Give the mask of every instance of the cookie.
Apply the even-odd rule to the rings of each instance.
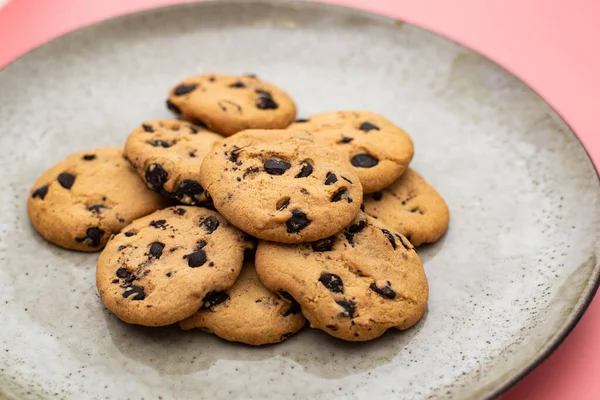
[[[362,189],[358,178],[351,165],[332,148],[316,145],[313,135],[307,132],[284,130],[248,130],[227,138],[204,159],[200,172],[200,182],[211,194],[215,208],[233,224],[244,231],[258,238],[287,243],[295,243],[318,240],[338,232],[357,215],[362,199]]]
[[[223,292],[216,293],[212,298],[205,302],[201,309],[191,317],[179,323],[183,330],[197,328],[216,335],[226,340],[245,343],[252,345],[262,345],[280,342],[290,337],[304,326],[305,320],[297,304],[291,304],[283,300],[276,294],[266,289],[257,276],[253,262],[246,262],[242,271],[235,284],[229,289]]]
[[[88,252],[98,251],[105,245],[111,235],[118,232],[134,220],[166,206],[163,198],[148,189],[129,162],[123,157],[123,148],[100,148],[72,154],[42,174],[33,186],[28,199],[28,215],[35,229],[47,240],[64,248]]]
[[[263,81],[253,75],[235,76],[212,74],[206,74],[188,78],[171,89],[167,102],[167,107],[183,119],[204,126],[213,131],[224,135],[229,136],[246,129],[279,129],[286,128],[294,119],[296,115],[296,107],[292,99],[283,91],[274,85]]]
[[[133,222],[111,239],[100,255],[97,263],[96,280],[101,299],[105,306],[119,318],[128,323],[149,326],[164,326],[180,321],[190,316],[217,293],[227,289],[233,285],[242,268],[244,251],[252,246],[244,234],[230,224],[219,213],[200,207],[176,206],[161,210]]]
[[[320,329],[335,337],[350,341],[366,341],[380,336],[389,328],[407,329],[414,325],[424,313],[428,298],[428,285],[421,261],[410,242],[406,238],[379,225],[376,220],[361,213],[344,231],[328,238],[311,243],[291,245],[260,241],[256,253],[256,269],[261,280],[266,287],[298,302],[311,327]]]
[[[365,212],[387,226],[405,236],[413,245],[418,246],[424,243],[434,243],[446,232],[449,222],[449,209],[442,196],[415,171],[409,168],[401,178],[388,187],[380,191],[365,195],[363,204]]]
[[[399,178],[406,170],[414,154],[414,150],[412,140],[404,131],[382,116],[366,111],[341,111],[318,114],[304,120],[299,120],[290,126],[290,129],[303,129],[309,131],[325,144],[334,146],[336,150],[345,154],[353,165],[359,177],[365,193],[370,193],[383,189]]]
[[[171,120],[145,122],[131,133],[125,146],[125,155],[135,167],[142,178],[150,188],[167,196],[175,198],[184,204],[198,205],[209,200],[207,194],[198,181],[199,170],[204,156],[210,151],[214,144],[224,138],[207,130],[184,122]]]

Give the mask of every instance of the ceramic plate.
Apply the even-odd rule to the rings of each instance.
[[[0,263],[0,397],[31,399],[59,398],[76,399],[256,399],[397,398],[483,398],[498,394],[535,366],[557,346],[581,316],[596,290],[599,273],[600,190],[596,171],[578,139],[552,108],[514,76],[476,53],[430,32],[381,16],[326,5],[275,1],[222,1],[165,8],[127,16],[82,29],[44,45],[0,71]],[[254,73],[285,88],[296,99],[301,116],[336,109],[368,109],[388,117],[411,133],[417,153],[413,164],[446,198],[452,214],[450,232],[438,243],[420,250],[430,282],[429,309],[422,321],[408,332],[391,331],[370,343],[345,343],[309,328],[281,345],[254,348],[229,343],[200,332],[182,332],[176,327],[153,329],[125,325],[104,309],[95,290],[95,255],[65,251],[45,242],[30,226],[26,212],[27,193],[39,173],[72,152],[94,147],[123,144],[129,132],[143,120],[170,117],[163,104],[169,87],[186,76],[207,71]]]

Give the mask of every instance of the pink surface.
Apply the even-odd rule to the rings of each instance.
[[[443,34],[478,51],[507,68],[525,81],[554,106],[574,129],[590,153],[597,166],[600,162],[600,121],[597,116],[600,109],[600,25],[596,22],[600,14],[600,2],[593,0],[418,0],[326,0],[331,3],[343,4],[389,15]],[[185,0],[11,0],[0,12],[0,67],[46,41],[72,29],[113,16],[152,7],[189,1]],[[597,297],[578,325],[557,351],[527,377],[503,396],[503,400],[534,399],[600,399],[600,381],[597,377],[600,366],[600,302]]]

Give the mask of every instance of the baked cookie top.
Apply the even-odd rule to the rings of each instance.
[[[223,137],[207,130],[182,121],[170,120],[146,121],[134,130],[129,136],[125,146],[125,155],[135,167],[142,178],[150,188],[167,196],[175,198],[185,204],[197,205],[209,199],[204,189],[198,181],[199,172],[204,156],[210,151],[214,144],[223,139]]]
[[[100,148],[72,154],[43,173],[34,184],[28,199],[28,215],[33,225],[47,241],[68,249],[91,252],[100,250],[106,243],[111,235],[136,219],[149,214],[166,205],[162,197],[148,189],[129,162],[123,157],[123,148]]]
[[[447,230],[449,222],[449,209],[441,195],[414,170],[408,169],[401,178],[385,189],[364,196],[364,211],[375,218],[383,224],[402,234],[416,246],[437,241]]]
[[[288,126],[294,119],[296,115],[296,107],[294,102],[283,90],[272,84],[261,80],[254,75],[233,76],[210,73],[187,78],[170,90],[167,105],[170,110],[185,120],[208,127],[212,131],[228,136],[246,129],[282,129]]]
[[[333,149],[317,145],[312,134],[307,132],[283,130],[248,130],[227,138],[205,157],[200,172],[200,182],[210,192],[215,208],[233,224],[244,231],[258,238],[287,243],[314,241],[334,234],[350,223],[359,211],[362,200],[362,189],[358,178],[351,165]]]
[[[214,293],[228,289],[235,281],[241,271],[245,249],[251,248],[253,243],[248,241],[245,234],[230,224],[219,213],[200,207],[176,206],[161,210],[133,222],[110,240],[98,259],[96,274],[97,287],[104,305],[119,318],[128,323],[150,326],[164,326],[180,321],[192,315],[202,306],[204,299],[210,298]]]
[[[428,285],[421,261],[410,242],[404,237],[377,224],[376,220],[361,213],[345,230],[331,237],[311,243],[291,245],[260,241],[256,253],[256,269],[261,280],[268,289],[278,292],[283,291],[298,302],[311,327],[321,329],[333,336],[350,341],[364,341],[378,337],[391,327],[406,329],[414,325],[424,313],[428,298]]]
[[[305,320],[297,304],[291,304],[283,300],[276,294],[265,288],[258,278],[253,262],[246,262],[240,275],[234,285],[223,292],[218,292],[205,302],[202,308],[192,316],[180,322],[180,326],[186,330],[197,328],[216,335],[226,340],[240,342],[252,345],[261,345],[281,342],[291,336],[303,327]]]
[[[295,121],[288,129],[302,129],[310,131],[320,141],[325,144],[334,146],[337,151],[343,152],[348,158],[358,174],[365,193],[375,192],[386,187],[396,180],[404,173],[413,157],[414,151],[412,140],[403,130],[381,115],[365,111],[338,111],[318,114],[312,116],[308,119]]]

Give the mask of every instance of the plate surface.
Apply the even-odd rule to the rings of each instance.
[[[481,398],[499,393],[547,355],[570,330],[595,293],[599,272],[600,189],[597,174],[579,141],[555,112],[521,81],[480,55],[426,31],[386,18],[344,8],[308,3],[225,1],[170,7],[119,18],[70,33],[30,53],[0,71],[0,236],[0,397],[33,399],[48,398],[172,399],[295,398],[325,399],[337,395],[348,398]],[[229,343],[200,332],[183,332],[175,327],[152,329],[124,325],[102,307],[95,289],[95,255],[74,253],[47,244],[28,223],[25,198],[36,177],[67,154],[89,148],[123,144],[129,131],[145,119],[168,118],[163,102],[170,86],[188,75],[210,71],[237,73],[252,72],[285,88],[298,103],[301,116],[336,109],[367,109],[385,115],[410,132],[417,151],[413,166],[447,198],[452,218],[449,233],[438,243],[420,250],[430,282],[429,310],[421,322],[407,333],[391,331],[376,341],[359,344],[345,343],[308,329],[283,344],[256,349]]]

